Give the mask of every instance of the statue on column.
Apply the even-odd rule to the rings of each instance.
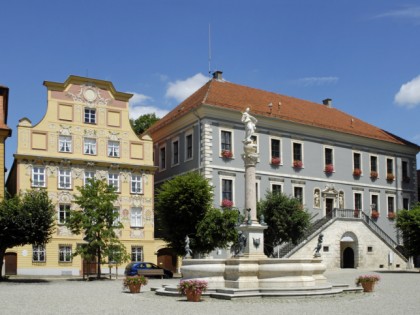
[[[245,136],[244,143],[248,143],[252,142],[251,137],[255,132],[256,128],[256,123],[258,122],[256,118],[249,114],[249,108],[246,108],[245,112],[243,114],[242,112],[242,117],[241,121],[245,124]]]

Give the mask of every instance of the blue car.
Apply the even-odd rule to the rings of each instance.
[[[171,278],[173,277],[173,273],[169,270],[160,267],[152,263],[148,262],[132,262],[127,265],[125,269],[125,275],[128,276],[133,276],[138,274],[138,270],[148,270],[159,269],[163,269],[164,273],[164,278]]]

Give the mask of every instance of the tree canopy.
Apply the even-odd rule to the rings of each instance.
[[[16,195],[10,198],[8,197],[0,202],[0,279],[2,276],[1,272],[6,249],[18,246],[22,246],[27,244],[42,245],[49,241],[54,230],[55,209],[45,190],[31,190],[21,195]]]
[[[139,116],[136,120],[130,119],[130,121],[131,125],[136,134],[139,135],[141,134],[154,124],[156,122],[160,119],[154,114],[156,113],[151,113],[143,115]]]
[[[310,224],[310,216],[302,207],[300,200],[295,198],[291,198],[281,193],[276,193],[268,192],[266,195],[266,199],[258,203],[258,215],[263,214],[268,227],[264,232],[264,251],[267,256],[271,256],[275,247],[285,242],[290,242],[297,243],[304,233]]]
[[[225,247],[230,240],[235,239],[235,230],[233,227],[236,222],[237,215],[237,211],[213,209],[212,204],[213,194],[213,190],[208,181],[196,172],[193,172],[178,176],[162,184],[157,194],[155,204],[155,214],[157,222],[157,229],[161,236],[179,256],[185,256],[185,239],[187,235],[191,239],[190,248],[194,254],[199,253],[207,253],[218,247]]]
[[[128,257],[125,247],[120,241],[116,234],[116,230],[123,228],[122,223],[118,221],[119,213],[115,209],[114,203],[117,199],[117,194],[112,186],[108,185],[105,181],[93,179],[89,179],[86,185],[82,187],[77,187],[79,194],[75,196],[75,203],[80,207],[80,211],[76,210],[70,212],[70,215],[66,222],[66,226],[75,234],[79,234],[83,233],[85,235],[84,239],[86,243],[76,248],[75,255],[80,255],[84,258],[89,259],[96,258],[98,262],[104,262],[103,258],[106,257],[119,263],[126,261]],[[97,277],[100,278],[101,271],[98,263]]]
[[[400,210],[397,216],[396,227],[401,230],[403,238],[404,247],[406,251],[409,256],[415,256],[420,255],[420,203],[418,203],[413,209],[409,210]]]

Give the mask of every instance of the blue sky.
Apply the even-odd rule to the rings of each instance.
[[[45,113],[47,96],[43,81],[64,82],[70,74],[112,81],[117,90],[134,93],[131,109],[132,116],[155,110],[160,117],[208,80],[209,28],[211,24],[211,70],[221,70],[225,79],[232,82],[317,102],[329,97],[333,99],[333,106],[412,142],[420,144],[420,4],[416,1],[358,0],[287,1],[277,0],[149,0],[102,0],[44,1],[16,0],[2,2],[0,24],[1,35],[0,46],[0,84],[10,87],[9,113],[8,124],[14,131],[13,137],[7,140],[6,165],[9,169],[16,149],[16,126],[20,118],[27,117],[36,124]]]

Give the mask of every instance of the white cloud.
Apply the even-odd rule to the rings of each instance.
[[[169,110],[159,108],[149,104],[154,101],[152,97],[134,92],[127,92],[133,94],[133,96],[130,100],[129,105],[129,115],[131,119],[137,119],[141,115],[151,113],[155,113],[157,117],[161,118],[167,114]]]
[[[412,108],[417,106],[420,105],[420,75],[408,82],[402,85],[399,91],[395,96],[394,100],[398,105],[407,107],[408,108]]]
[[[201,73],[197,73],[197,74],[191,77],[184,80],[178,80],[174,82],[169,82],[168,87],[166,93],[166,98],[172,98],[180,102],[184,100],[193,93],[206,83],[209,79]]]
[[[339,78],[337,77],[330,76],[328,77],[308,77],[302,78],[297,80],[298,84],[305,86],[317,86],[334,84],[338,82]]]
[[[394,18],[398,18],[413,19],[420,20],[420,7],[413,7],[409,6],[411,7],[407,7],[383,13],[376,16],[374,17],[379,18],[387,18],[389,17]]]

